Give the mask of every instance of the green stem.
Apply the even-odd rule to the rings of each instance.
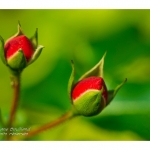
[[[27,138],[29,138],[38,134],[42,132],[57,126],[66,121],[76,116],[76,114],[75,114],[71,111],[68,112],[56,120],[52,122],[46,124],[32,131],[30,131],[26,137]]]
[[[2,115],[1,108],[0,110],[0,122],[3,128],[4,127],[5,127],[4,121]]]
[[[15,121],[15,117],[18,105],[20,93],[20,74],[18,75],[14,75],[16,76],[12,75],[11,78],[11,83],[12,81],[11,85],[12,83],[13,93],[13,97],[12,104],[10,112],[10,115],[8,121],[7,127],[10,128],[13,124],[14,119]],[[7,139],[8,141],[10,138],[10,136],[8,132]]]

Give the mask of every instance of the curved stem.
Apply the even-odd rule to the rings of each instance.
[[[52,128],[57,126],[66,121],[76,116],[75,114],[70,111],[68,112],[56,120],[52,122],[46,124],[32,131],[30,131],[26,137],[27,138],[31,137],[40,133],[44,131]]]
[[[13,97],[12,104],[10,112],[10,115],[8,121],[7,127],[10,128],[12,126],[13,122],[15,119],[15,117],[18,105],[20,93],[20,73],[19,75],[18,75],[13,76],[12,74],[11,79],[11,83],[12,81],[11,85],[12,83],[13,93]],[[10,138],[10,136],[8,132],[7,140],[11,139]]]

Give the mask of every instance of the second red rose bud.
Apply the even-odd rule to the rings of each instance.
[[[90,116],[98,114],[105,106],[107,102],[108,96],[107,89],[104,81],[103,78],[94,76],[92,76],[84,79],[76,83],[72,90],[72,98],[74,107],[76,108],[78,112],[85,116]]]

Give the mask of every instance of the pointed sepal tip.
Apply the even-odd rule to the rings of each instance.
[[[72,104],[72,99],[71,95],[72,89],[74,85],[74,81],[75,73],[74,61],[72,60],[71,59],[71,64],[72,70],[68,83],[68,94],[71,102]]]
[[[84,74],[81,76],[79,80],[83,80],[85,78],[92,76],[102,77],[103,79],[103,73],[104,59],[106,55],[107,51],[106,51],[100,61],[92,68]]]
[[[117,93],[123,85],[127,82],[127,78],[124,78],[126,79],[113,90],[109,90],[108,93],[108,100],[107,105],[111,102],[116,95]]]

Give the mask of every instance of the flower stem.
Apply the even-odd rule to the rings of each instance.
[[[56,120],[52,122],[46,124],[32,131],[33,130],[30,131],[26,137],[27,138],[29,138],[38,134],[44,131],[52,128],[57,126],[66,121],[76,116],[77,115],[71,112],[73,111],[70,111],[68,112]]]
[[[12,104],[10,112],[10,115],[8,121],[7,127],[10,128],[13,124],[14,119],[15,121],[15,117],[18,105],[20,93],[20,74],[18,75],[13,75],[10,77],[11,79],[13,91],[13,97]],[[10,136],[8,132],[7,139],[8,141],[10,138]]]

